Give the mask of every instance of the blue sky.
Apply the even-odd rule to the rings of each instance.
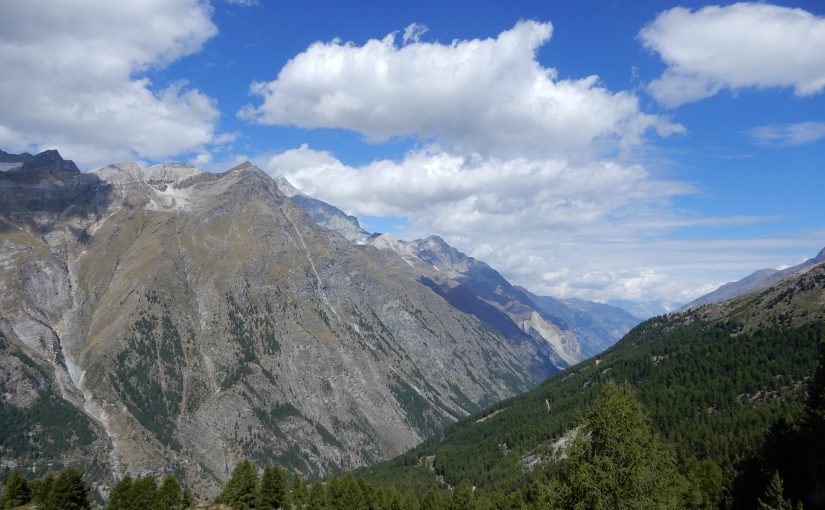
[[[761,267],[797,263],[825,247],[825,55],[825,6],[821,2],[723,3],[642,1],[391,3],[139,0],[126,9],[91,0],[70,11],[62,2],[11,0],[0,8],[0,65],[13,71],[0,90],[0,148],[17,151],[56,147],[87,169],[116,160],[191,160],[206,170],[220,171],[245,158],[361,218],[368,228],[406,238],[439,233],[459,248],[490,263],[510,279],[540,293],[603,300],[618,298],[680,303]],[[384,65],[390,76],[374,73]],[[251,95],[253,83],[265,84]]]

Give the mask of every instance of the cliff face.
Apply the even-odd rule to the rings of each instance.
[[[187,165],[165,165],[143,169],[134,164],[110,165],[85,174],[61,168],[0,174],[0,341],[4,402],[33,416],[36,402],[59,402],[78,429],[51,458],[62,461],[81,459],[105,472],[177,471],[203,492],[208,494],[241,457],[250,457],[261,463],[275,461],[311,476],[362,465],[400,453],[445,424],[535,384],[535,356],[524,352],[471,316],[459,311],[419,280],[419,274],[399,258],[369,246],[355,246],[342,237],[315,224],[266,174],[247,162],[223,174],[207,174]],[[23,449],[15,454],[3,445],[2,456],[33,464]]]

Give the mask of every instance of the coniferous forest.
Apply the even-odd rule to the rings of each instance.
[[[787,414],[774,422],[761,446],[739,464],[734,477],[729,480],[718,463],[710,458],[686,457],[654,431],[649,417],[630,384],[607,380],[570,434],[558,461],[523,479],[521,486],[507,490],[500,488],[478,488],[465,478],[456,485],[415,489],[369,482],[351,472],[307,483],[299,475],[269,464],[261,469],[247,459],[237,464],[218,497],[198,508],[346,510],[355,509],[371,510],[572,509],[694,509],[739,508],[779,509],[820,508],[825,485],[825,340],[819,344],[818,365],[807,387],[807,398],[795,414]],[[111,510],[181,510],[195,507],[194,497],[174,476],[168,475],[158,481],[152,474],[137,478],[126,475],[117,482],[103,501],[94,499],[89,481],[76,469],[71,467],[35,480],[28,480],[19,469],[11,472],[0,500],[0,509],[33,508],[45,510],[89,509],[98,506]]]

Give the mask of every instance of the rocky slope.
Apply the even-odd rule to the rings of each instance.
[[[635,326],[642,321],[621,308],[605,304],[579,299],[559,299],[547,296],[539,296],[531,293],[525,289],[519,288],[546,314],[555,322],[566,326],[571,329],[582,347],[583,354],[587,357],[595,356],[613,345]]]
[[[302,193],[283,177],[275,177],[277,186],[320,225],[337,232],[355,244],[369,244],[396,255],[421,274],[420,279],[461,310],[475,316],[527,350],[543,353],[556,367],[563,368],[596,354],[612,345],[640,320],[619,308],[583,300],[560,301],[554,298],[530,295],[525,289],[516,288],[489,265],[459,251],[437,236],[411,241],[396,240],[386,234],[371,234],[362,229],[356,218],[331,205]],[[537,300],[544,300],[546,307],[539,304]]]
[[[4,409],[29,416],[48,442],[52,423],[37,423],[39,404],[56,401],[69,417],[62,447],[36,459],[25,453],[37,446],[19,432],[0,443],[3,463],[33,464],[81,459],[103,472],[176,471],[202,494],[209,494],[239,459],[249,456],[260,463],[275,461],[311,476],[362,465],[398,454],[448,423],[536,384],[540,374],[554,370],[540,352],[530,350],[455,307],[421,280],[421,272],[394,254],[368,246],[357,246],[313,221],[263,172],[247,162],[222,174],[207,174],[185,164],[143,168],[131,163],[115,164],[85,174],[55,155],[37,156],[45,164],[0,173],[0,361]],[[8,412],[0,425],[9,431]]]

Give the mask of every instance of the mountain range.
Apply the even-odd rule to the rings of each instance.
[[[717,289],[686,304],[679,310],[687,310],[705,305],[718,303],[747,293],[764,289],[795,273],[802,271],[825,261],[825,248],[818,255],[799,264],[781,270],[769,268],[759,270],[738,281],[726,283]]]
[[[0,462],[6,467],[19,465],[41,472],[61,465],[80,464],[104,484],[124,473],[176,473],[202,496],[212,494],[241,458],[278,463],[312,478],[396,456],[455,421],[526,390],[620,336],[636,319],[625,315],[608,328],[583,311],[601,345],[577,333],[576,316],[548,313],[487,265],[457,251],[436,237],[409,243],[363,232],[357,220],[274,179],[248,162],[221,173],[205,173],[187,164],[163,164],[144,168],[134,163],[112,164],[84,173],[53,150],[36,155],[3,153],[0,177],[0,372]]]
[[[576,424],[608,380],[629,382],[643,405],[656,432],[673,446],[686,467],[695,459],[708,460],[721,467],[718,483],[732,490],[738,476],[754,467],[744,461],[758,457],[767,435],[793,430],[825,343],[825,260],[789,275],[765,289],[724,301],[644,321],[607,351],[553,376],[536,388],[450,426],[398,458],[358,471],[361,475],[374,482],[414,488],[456,484],[465,478],[477,487],[507,490],[558,475],[557,464],[565,458],[565,448],[576,434]],[[742,488],[752,499],[741,507],[752,508],[764,485],[745,484]],[[769,479],[771,472],[757,475]],[[819,505],[825,500],[819,491]],[[772,452],[782,458],[782,452]]]

